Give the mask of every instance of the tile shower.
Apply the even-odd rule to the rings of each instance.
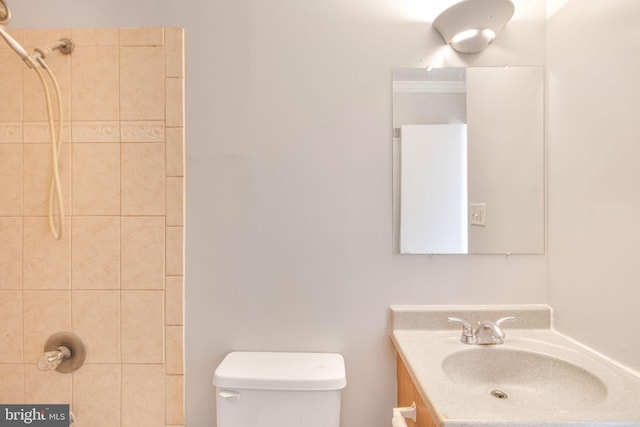
[[[63,191],[66,211],[65,236],[56,242],[48,232],[47,213],[51,163],[44,100],[38,79],[7,46],[0,47],[0,273],[0,403],[69,403],[76,417],[74,426],[107,427],[184,426],[183,296],[184,290],[184,84],[183,31],[172,28],[128,29],[10,30],[28,51],[66,36],[77,45],[72,55],[53,54],[46,59],[62,84],[65,122],[61,155]],[[89,352],[84,366],[72,374],[38,370],[35,364],[49,335],[60,330],[73,330],[85,338]]]

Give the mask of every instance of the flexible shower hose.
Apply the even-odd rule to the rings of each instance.
[[[32,67],[41,81],[46,103],[52,154],[52,164],[53,168],[50,189],[48,215],[50,232],[57,241],[62,238],[64,230],[64,206],[61,187],[59,167],[60,145],[62,139],[63,117],[61,94],[60,88],[57,79],[43,59],[38,62],[47,73],[53,84],[56,96],[58,109],[58,125],[56,133],[52,103],[49,88],[43,74],[38,67]],[[54,209],[56,203],[58,209],[57,224],[55,220]]]

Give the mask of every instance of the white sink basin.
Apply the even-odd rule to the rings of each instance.
[[[575,364],[547,354],[506,348],[501,346],[470,346],[471,348],[455,352],[445,357],[442,363],[442,370],[449,379],[467,390],[504,400],[509,399],[514,405],[549,410],[557,410],[580,409],[594,405],[604,400],[607,396],[607,387],[597,376]]]
[[[551,329],[549,306],[443,306],[393,306],[392,311],[392,339],[437,427],[492,427],[496,426],[539,427],[621,427],[640,427],[640,376]],[[460,342],[461,328],[448,322],[447,317],[452,316],[465,318],[473,324],[479,320],[491,320],[510,315],[516,316],[518,321],[503,325],[506,337],[503,345],[468,345]]]

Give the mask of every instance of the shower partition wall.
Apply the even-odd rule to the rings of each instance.
[[[183,310],[184,276],[184,83],[183,30],[172,28],[37,30],[12,30],[11,34],[27,51],[60,38],[71,38],[76,46],[72,56],[56,55],[46,59],[62,86],[65,123],[62,136],[60,173],[66,214],[65,233],[60,241],[50,238],[47,219],[51,165],[47,116],[39,81],[8,45],[0,45],[0,182],[0,331],[0,403],[70,403],[76,418],[74,426],[179,426],[184,424]],[[49,335],[62,330],[73,330],[86,340],[88,357],[81,369],[69,374],[38,370],[36,364]]]

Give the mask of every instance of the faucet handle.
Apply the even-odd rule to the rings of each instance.
[[[497,320],[495,322],[496,325],[499,326],[503,323],[507,321],[513,321],[517,320],[516,317],[512,316],[506,316],[508,317],[504,317]]]
[[[463,318],[455,317],[448,317],[447,321],[457,323],[463,324],[462,325],[465,330],[468,329],[472,329],[472,327],[470,323],[464,319]]]
[[[462,334],[460,340],[462,343],[469,344],[474,343],[475,337],[472,325],[464,319],[457,317],[448,317],[448,321],[461,324],[463,327]]]

